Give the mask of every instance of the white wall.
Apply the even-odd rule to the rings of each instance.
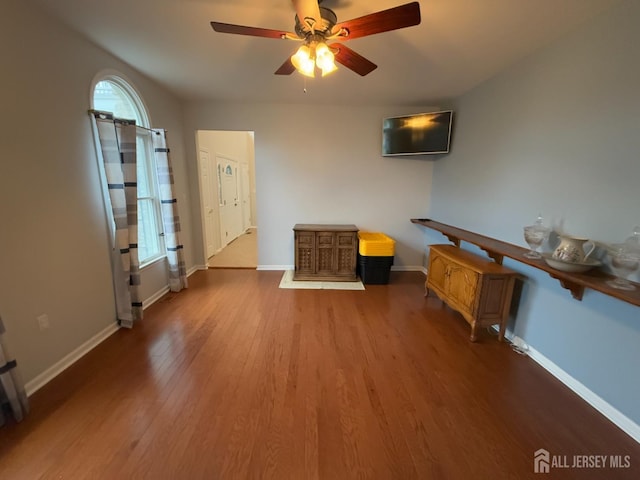
[[[424,216],[429,204],[433,158],[385,158],[381,156],[381,137],[382,119],[387,116],[433,110],[435,107],[379,107],[323,106],[287,105],[204,104],[191,103],[185,107],[185,131],[204,130],[250,130],[255,132],[256,191],[259,235],[258,264],[265,269],[293,265],[294,248],[292,227],[297,223],[354,223],[362,230],[385,232],[397,240],[395,266],[422,266],[423,249],[421,233],[408,219]],[[195,145],[187,143],[188,158],[195,158]],[[200,207],[196,191],[192,199],[193,209]],[[192,165],[189,171],[192,179],[198,174]],[[200,226],[195,226],[194,235],[198,235]]]
[[[3,223],[0,238],[0,312],[7,328],[9,345],[27,382],[116,321],[104,209],[89,115],[91,81],[102,69],[114,69],[126,75],[135,85],[148,105],[153,124],[167,129],[173,161],[188,267],[192,265],[190,211],[186,201],[188,191],[182,130],[182,114],[180,102],[160,87],[114,57],[85,40],[34,8],[18,0],[4,1],[0,18],[0,57],[3,63],[0,81],[0,214]],[[153,268],[143,273],[143,294],[149,295],[166,285],[164,268]],[[39,331],[36,315],[49,314],[51,329]]]
[[[627,1],[578,31],[521,62],[462,97],[456,104],[457,118],[452,153],[434,167],[431,218],[523,246],[522,227],[533,222],[540,211],[554,226],[574,235],[580,235],[604,242],[621,242],[640,221],[640,116],[640,69],[637,47],[640,41],[640,1]],[[640,423],[640,383],[637,369],[640,364],[640,308],[587,289],[583,302],[575,301],[568,292],[546,274],[517,262],[507,261],[508,265],[527,276],[518,316],[511,329],[547,358],[636,423]],[[447,242],[442,236],[428,234],[428,241]]]

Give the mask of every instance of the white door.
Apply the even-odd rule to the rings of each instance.
[[[220,205],[219,209],[220,213],[221,241],[223,247],[233,240],[242,233],[241,227],[242,223],[242,211],[238,191],[238,163],[234,160],[221,157],[217,157],[217,164],[220,187],[219,195],[220,201]]]
[[[202,204],[205,224],[204,227],[206,250],[207,259],[215,254],[215,204],[216,200],[214,194],[214,178],[211,171],[211,163],[208,150],[200,150],[199,154],[200,164],[200,173],[202,189]]]
[[[251,196],[250,188],[249,165],[244,162],[241,166],[241,196],[242,218],[242,232],[246,231],[251,225],[251,202],[250,200]]]

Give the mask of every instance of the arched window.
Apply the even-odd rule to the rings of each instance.
[[[149,118],[144,103],[133,87],[126,81],[120,77],[113,75],[108,75],[100,78],[94,86],[92,99],[93,109],[113,113],[115,117],[124,119],[135,120],[137,127],[137,157],[136,161],[138,196],[138,254],[141,267],[154,261],[165,254],[162,233],[157,177],[154,160]]]

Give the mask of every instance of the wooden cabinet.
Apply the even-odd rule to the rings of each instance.
[[[295,262],[294,280],[305,280],[356,281],[356,268],[358,240],[357,236],[358,228],[354,225],[298,224],[294,226]]]
[[[500,323],[499,340],[503,340],[516,278],[520,277],[518,273],[503,266],[451,245],[431,245],[426,288],[426,296],[432,290],[439,298],[461,314],[471,326],[471,341],[476,341],[478,328]]]

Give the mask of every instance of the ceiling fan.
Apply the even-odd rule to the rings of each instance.
[[[323,0],[291,0],[296,12],[294,33],[285,31],[230,24],[212,21],[211,26],[216,32],[299,41],[303,42],[302,46],[274,72],[278,75],[289,75],[297,70],[304,75],[311,77],[315,76],[316,67],[321,70],[323,76],[336,70],[334,60],[363,77],[375,70],[378,66],[341,43],[347,40],[417,25],[421,22],[419,2],[413,2],[346,21],[338,23],[336,14],[330,9],[318,5]]]

